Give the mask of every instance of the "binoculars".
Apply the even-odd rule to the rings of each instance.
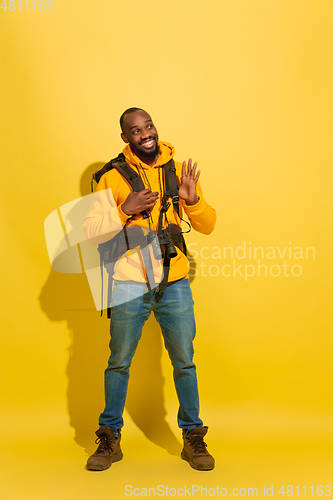
[[[177,256],[177,251],[173,243],[171,232],[168,226],[158,234],[153,230],[148,236],[148,241],[152,247],[154,256],[156,260],[160,260],[164,258],[164,252],[160,245],[165,245],[165,254],[169,259],[173,258]]]

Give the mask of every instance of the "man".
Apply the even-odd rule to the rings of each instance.
[[[111,353],[105,375],[105,390],[106,406],[99,419],[100,428],[96,432],[99,442],[98,450],[88,459],[87,466],[88,470],[105,470],[114,462],[123,459],[120,445],[121,431],[131,361],[140,338],[143,326],[152,311],[160,325],[164,339],[173,367],[174,381],[179,401],[178,424],[182,430],[184,445],[181,455],[194,468],[200,470],[210,470],[214,468],[214,459],[208,452],[203,439],[208,429],[199,417],[199,403],[196,370],[193,360],[193,340],[196,334],[192,295],[188,278],[189,265],[186,255],[177,248],[177,256],[170,259],[168,285],[162,296],[158,294],[158,288],[147,292],[145,274],[140,253],[131,251],[117,262],[113,274],[114,283],[112,301],[110,330],[111,334],[110,347]],[[106,202],[94,201],[84,224],[85,237],[93,243],[106,241],[112,232],[117,232],[123,226],[149,226],[157,231],[162,204],[162,197],[165,191],[163,168],[174,156],[174,148],[168,143],[158,140],[158,134],[150,115],[140,108],[128,108],[120,118],[122,140],[127,144],[123,151],[127,164],[139,174],[146,189],[136,192],[115,168],[103,175],[96,189],[98,195],[111,188],[113,200],[106,195]],[[180,202],[179,217],[171,203],[167,210],[163,228],[173,223],[180,227],[180,219],[184,211],[195,230],[209,235],[215,227],[216,211],[205,202],[198,180],[200,172],[190,158],[188,164],[175,163]],[[155,260],[153,264],[153,271],[157,279],[161,280],[161,269]],[[119,223],[113,223],[116,214]],[[143,219],[144,211],[150,215]]]

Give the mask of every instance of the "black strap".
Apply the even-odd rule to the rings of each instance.
[[[146,240],[146,244],[141,246],[141,251],[143,258],[145,266],[148,290],[150,291],[154,289],[156,285],[154,277],[152,262],[150,253],[149,248],[147,245],[148,241],[147,237]]]
[[[107,306],[107,318],[110,319],[111,317],[111,304],[112,296],[113,278],[113,274],[114,264],[109,264],[108,267],[108,287]],[[112,266],[112,270],[111,268]]]
[[[116,169],[129,183],[135,192],[139,192],[145,189],[145,187],[141,178],[125,161],[121,162],[117,162],[113,164],[113,168],[117,168]]]
[[[163,278],[154,294],[154,298],[155,302],[159,302],[162,298],[164,291],[167,289],[168,281],[170,266],[170,258],[165,255],[163,263],[163,269],[164,273],[163,274]]]
[[[103,271],[103,259],[101,253],[100,254],[100,264],[101,282],[101,312],[100,316],[102,316],[103,312],[103,307],[104,289]]]
[[[120,153],[117,158],[112,159],[108,162],[99,170],[94,173],[92,177],[91,186],[91,191],[93,191],[93,181],[94,181],[98,184],[102,176],[103,175],[112,169],[114,165],[114,163],[119,162],[123,162],[125,161],[125,157],[123,153]]]
[[[122,162],[117,162],[113,164],[113,168],[115,168],[128,182],[132,188],[134,192],[139,192],[145,189],[144,183],[138,173],[133,170],[125,161],[120,161]],[[141,212],[141,214],[145,220],[149,217],[149,213],[145,210]]]
[[[166,195],[172,198],[173,205],[179,218],[180,217],[179,202],[178,186],[176,172],[175,164],[172,158],[168,163],[163,166],[164,170],[166,190]]]

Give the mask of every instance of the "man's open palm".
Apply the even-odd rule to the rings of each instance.
[[[190,158],[188,162],[187,169],[186,167],[186,163],[184,160],[182,166],[182,171],[181,184],[179,188],[179,195],[186,203],[191,204],[195,204],[197,201],[197,193],[196,189],[198,178],[199,180],[200,172],[199,170],[196,174],[197,162],[194,163],[192,168],[192,159]]]

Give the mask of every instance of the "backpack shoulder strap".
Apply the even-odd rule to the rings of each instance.
[[[124,161],[124,157],[123,153],[120,153],[117,158],[112,159],[108,162],[99,170],[93,173],[92,177],[91,186],[93,192],[93,181],[94,181],[98,184],[102,176],[113,168],[115,163],[119,161]]]
[[[179,207],[179,201],[178,186],[176,172],[175,164],[172,158],[168,163],[164,165],[165,184],[166,188],[166,195],[172,198],[173,205],[176,212],[178,216],[180,216]]]
[[[145,189],[145,187],[141,178],[125,161],[126,160],[121,160],[116,162],[111,166],[114,168],[128,181],[134,191],[137,192],[141,191]]]
[[[102,176],[106,173],[114,168],[126,179],[134,191],[138,192],[145,189],[143,182],[140,176],[126,163],[124,154],[120,153],[117,158],[112,159],[104,165],[101,169],[97,171],[93,174],[92,178],[91,187],[93,192],[93,180],[98,184]]]
[[[95,180],[97,185],[103,175],[114,168],[119,172],[121,176],[127,180],[134,192],[139,192],[145,189],[144,184],[139,174],[132,168],[126,163],[124,154],[120,153],[117,158],[112,159],[107,163],[99,170],[93,174],[91,184],[91,192],[93,192],[93,181]],[[148,218],[148,212],[144,210],[141,213],[144,219]]]

